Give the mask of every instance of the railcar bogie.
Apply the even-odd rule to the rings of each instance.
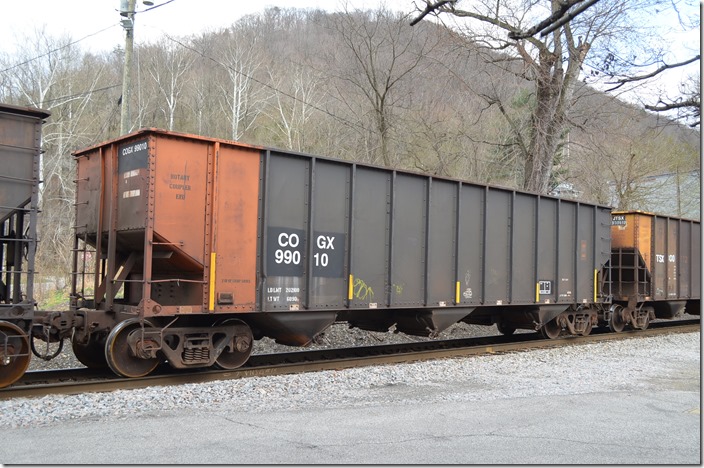
[[[598,325],[598,313],[596,309],[580,306],[576,308],[572,307],[552,318],[547,318],[542,322],[536,325],[540,333],[547,339],[555,339],[561,336],[571,335],[574,336],[585,336],[590,334],[594,326]]]
[[[470,324],[489,325],[496,324],[498,331],[503,334],[508,335],[512,334],[518,329],[523,329],[541,332],[545,338],[553,339],[563,335],[588,335],[594,327],[598,325],[599,312],[605,304],[597,303],[598,304],[562,306],[557,305],[547,306],[482,308],[480,312],[467,317],[463,321]]]

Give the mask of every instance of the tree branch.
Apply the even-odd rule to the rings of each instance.
[[[661,101],[660,105],[645,105],[645,109],[658,112],[665,112],[663,111],[673,110],[690,107],[697,107],[701,104],[700,100],[692,98],[684,101],[672,103],[665,103]]]
[[[543,37],[570,21],[590,7],[597,3],[600,0],[570,0],[563,4],[550,16],[525,32],[516,31],[514,32],[509,32],[508,37],[515,40],[525,39],[534,35],[539,32],[541,37]],[[573,11],[569,12],[570,8],[582,2],[586,2]]]
[[[648,74],[644,75],[631,77],[620,79],[616,81],[607,82],[606,84],[614,84],[618,85],[615,89],[627,83],[646,80],[655,76],[669,69],[672,69],[688,65],[701,59],[699,54],[694,57],[686,61],[669,65],[670,64],[665,64],[656,70]]]
[[[410,22],[410,26],[414,26],[419,22],[426,16],[431,13],[432,13],[443,6],[447,4],[456,2],[456,0],[440,0],[435,3],[432,3],[426,0],[426,8],[422,11],[421,11],[419,16]]]

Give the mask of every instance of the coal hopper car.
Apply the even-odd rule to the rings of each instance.
[[[72,345],[77,357],[89,367],[109,367],[120,376],[146,375],[165,359],[176,368],[212,366],[235,369],[247,360],[255,340],[267,336],[287,345],[305,345],[336,320],[367,330],[395,330],[406,334],[433,336],[456,322],[495,324],[506,334],[518,328],[538,329],[551,338],[562,333],[587,334],[610,305],[603,270],[611,258],[610,238],[611,213],[608,207],[402,171],[154,129],[145,129],[74,153],[77,163],[76,234],[71,306],[76,326]]]
[[[640,330],[646,328],[653,319],[670,319],[683,314],[700,315],[701,275],[701,227],[699,221],[660,215],[639,211],[613,211],[612,216],[612,253],[609,267],[605,275],[607,284],[612,293],[612,304],[602,319],[614,331],[622,331],[627,325]]]
[[[7,386],[21,377],[30,363],[31,351],[30,337],[35,313],[34,289],[35,271],[34,263],[37,241],[38,191],[40,176],[41,141],[44,119],[50,116],[49,112],[41,109],[0,104],[0,322],[0,387]]]

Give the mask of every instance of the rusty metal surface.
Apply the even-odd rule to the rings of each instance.
[[[78,249],[74,277],[85,280],[88,275],[80,266],[87,251],[95,250],[92,282],[97,292],[90,305],[105,310],[112,308],[133,312],[145,317],[254,310],[255,306],[256,241],[259,171],[259,151],[248,146],[194,136],[146,129],[76,153],[78,170],[77,199],[77,234],[86,248]],[[118,290],[125,285],[121,305],[116,305]],[[102,265],[98,259],[108,259]],[[216,277],[217,263],[221,266]]]
[[[214,290],[212,294],[213,305],[217,312],[251,311],[256,309],[258,216],[259,211],[260,173],[260,151],[247,147],[221,144],[218,151],[215,181],[218,181],[214,189],[213,215],[215,228],[212,232],[212,251],[215,255]]]
[[[615,272],[615,278],[623,283],[614,291],[616,300],[627,300],[635,296],[638,301],[677,301],[699,299],[701,285],[701,229],[699,221],[658,215],[639,211],[614,211],[612,215],[611,235],[614,252],[611,265],[620,270]]]

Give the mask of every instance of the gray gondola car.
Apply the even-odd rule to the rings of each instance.
[[[0,368],[0,387],[6,386],[18,379],[25,371],[31,359],[29,339],[34,313],[34,261],[37,238],[36,231],[38,207],[38,192],[41,146],[42,125],[50,113],[41,109],[0,104],[0,267],[3,271],[0,275]]]
[[[259,294],[261,309],[292,317],[304,311],[331,310],[328,320],[343,319],[360,328],[383,331],[394,325],[398,331],[415,335],[432,335],[461,320],[469,323],[498,324],[505,333],[519,327],[538,329],[565,313],[560,329],[572,327],[572,332],[585,333],[595,323],[596,305],[606,298],[599,294],[600,271],[609,258],[610,209],[606,207],[418,174],[267,150],[261,154],[265,185],[261,190],[262,202],[260,284]],[[557,323],[548,332],[557,333]]]

